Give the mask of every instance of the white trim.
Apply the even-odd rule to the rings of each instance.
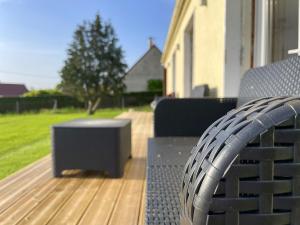
[[[288,53],[289,54],[296,54],[300,55],[300,49],[291,49],[293,50],[289,50]]]
[[[300,0],[298,0],[298,49],[289,50],[288,53],[289,54],[298,54],[300,57]]]
[[[172,91],[175,95],[176,97],[176,94],[175,94],[177,90],[176,89],[177,70],[177,62],[176,57],[177,59],[176,51],[176,49],[172,56]]]
[[[300,55],[300,0],[298,2],[298,49],[299,51],[298,50],[298,55]]]
[[[193,48],[195,39],[194,38],[194,15],[193,15],[185,29],[184,36],[184,75],[183,79],[184,85],[184,97],[187,98],[191,97],[194,79],[194,50]]]
[[[256,0],[256,10],[255,31],[256,29],[255,36],[254,59],[254,61],[255,67],[260,66],[266,65],[268,62],[268,47],[270,43],[269,42],[269,23],[270,25],[269,16],[269,1],[267,0]]]
[[[241,60],[242,48],[242,21],[243,23],[242,16],[242,0],[226,0],[225,25],[226,28],[225,31],[225,54],[224,73],[223,90],[222,97],[234,97],[238,96],[240,80],[241,80],[241,64],[242,58]]]

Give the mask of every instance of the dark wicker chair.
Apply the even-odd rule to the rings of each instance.
[[[300,112],[300,98],[296,97],[288,98],[270,98],[262,99],[248,103],[236,110],[232,111],[216,122],[204,133],[199,142],[194,148],[192,154],[185,166],[180,199],[182,208],[181,215],[181,224],[188,225],[194,224],[229,225],[236,225],[240,224],[247,225],[261,225],[274,224],[278,225],[291,224],[300,224],[300,131],[299,127],[300,123],[298,116]]]
[[[296,56],[283,61],[260,68],[252,69],[245,74],[241,84],[238,102],[238,108],[230,111],[211,125],[202,135],[198,143],[194,148],[184,168],[182,181],[179,185],[180,190],[180,221],[182,225],[273,225],[300,224],[300,117],[300,97],[273,97],[277,96],[300,96],[300,57]],[[155,132],[159,134],[161,129],[158,125]],[[160,168],[164,168],[164,163],[160,163]],[[170,129],[167,136],[172,136]],[[180,136],[186,136],[182,132]],[[172,224],[167,222],[160,224]]]

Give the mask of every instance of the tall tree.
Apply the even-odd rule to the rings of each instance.
[[[73,41],[68,50],[68,57],[61,71],[61,77],[62,81],[59,85],[60,89],[65,93],[76,97],[86,102],[88,106],[88,113],[92,114],[95,112],[103,97],[107,95],[116,95],[122,92],[125,87],[123,80],[127,66],[124,62],[123,50],[118,44],[118,40],[111,24],[103,22],[99,14],[97,14],[93,22],[85,22],[81,25],[79,25],[74,34]]]

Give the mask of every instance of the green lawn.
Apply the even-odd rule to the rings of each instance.
[[[83,118],[87,117],[86,113],[82,111],[64,110],[54,113],[47,111],[36,114],[32,113],[19,115],[0,115],[0,179],[5,177],[48,154],[49,154],[51,148],[50,143],[50,127],[54,124],[78,118]],[[104,109],[97,112],[93,117],[96,118],[113,118],[125,110],[119,109]]]

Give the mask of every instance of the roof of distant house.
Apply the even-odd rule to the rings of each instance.
[[[125,76],[135,68],[140,62],[144,60],[144,59],[151,51],[156,50],[160,52],[161,53],[162,53],[160,49],[154,44],[152,44],[149,48],[144,54],[144,55],[141,56],[126,73]]]
[[[20,96],[27,92],[28,92],[28,90],[24,84],[16,84],[0,83],[0,96],[3,97],[15,97]]]

